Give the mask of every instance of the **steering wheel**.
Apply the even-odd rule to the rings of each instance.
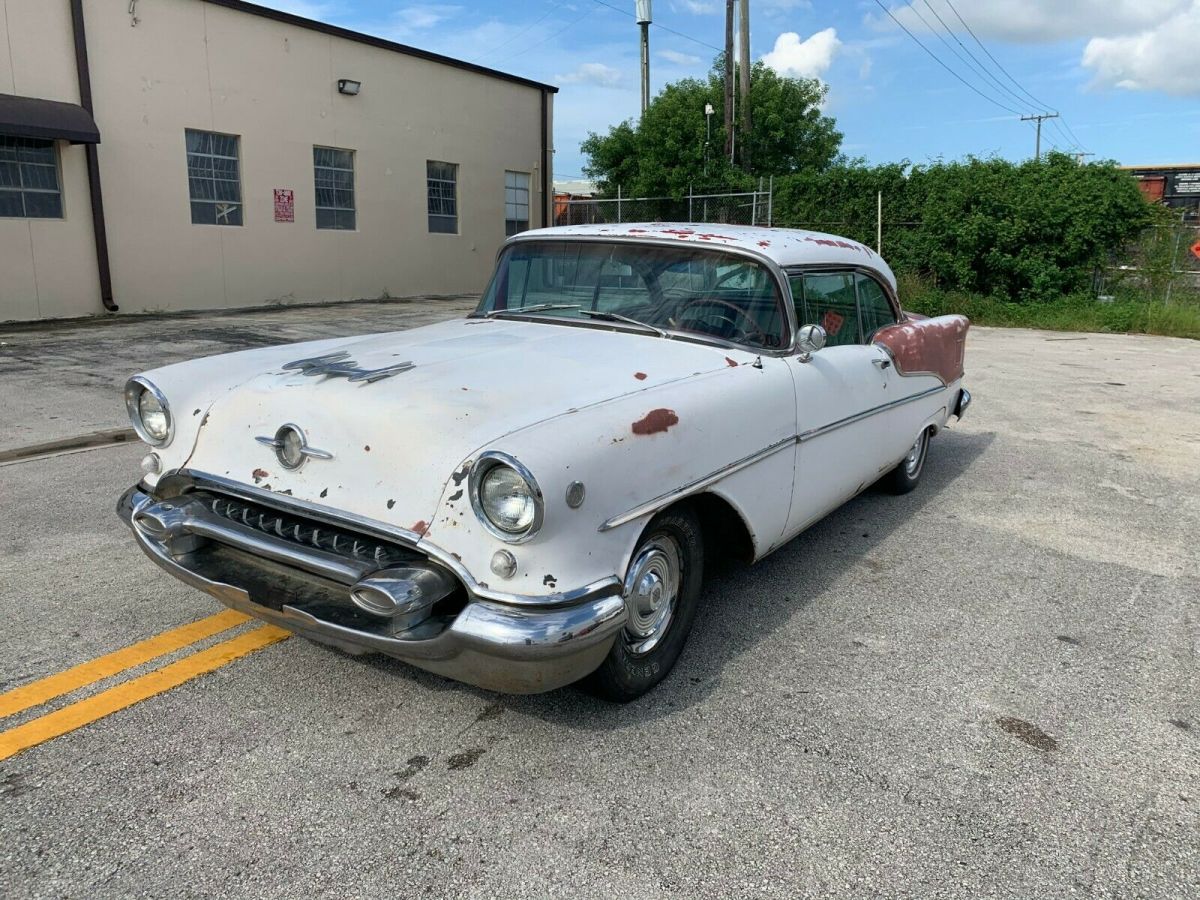
[[[722,321],[727,323],[735,330],[739,329],[738,319],[749,324],[749,329],[741,325],[740,330],[743,337],[749,342],[767,344],[767,336],[755,319],[744,310],[735,304],[720,298],[709,296],[702,296],[693,298],[685,302],[678,311],[676,318],[681,320],[692,307],[705,305],[722,307],[729,310],[734,314],[734,318],[721,315],[717,317]]]

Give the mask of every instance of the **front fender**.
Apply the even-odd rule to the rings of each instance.
[[[795,397],[787,360],[732,351],[727,367],[556,416],[511,434],[484,448],[504,451],[522,462],[533,474],[543,494],[545,514],[540,532],[524,544],[509,544],[492,535],[478,522],[469,501],[465,476],[476,454],[461,463],[446,483],[437,514],[422,540],[459,561],[488,590],[543,598],[612,577],[622,578],[642,530],[658,509],[688,494],[690,486],[770,447],[777,450],[705,487],[726,498],[742,515],[754,538],[756,555],[762,555],[783,532],[790,507],[794,469]],[[508,549],[518,561],[513,577],[501,580],[490,572],[491,557],[499,549]],[[582,481],[586,492],[584,504],[573,510],[566,503],[567,486]],[[657,507],[605,529],[604,525],[656,499],[662,501]]]

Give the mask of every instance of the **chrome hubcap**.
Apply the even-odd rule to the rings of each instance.
[[[911,448],[905,459],[905,468],[906,474],[910,477],[914,477],[919,471],[923,462],[924,452],[928,439],[928,433],[924,431]]]
[[[629,652],[635,655],[642,655],[654,649],[668,630],[673,619],[681,580],[681,555],[677,542],[668,535],[656,535],[640,549],[626,578],[624,595],[627,615],[624,637]]]

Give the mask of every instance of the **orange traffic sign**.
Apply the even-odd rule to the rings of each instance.
[[[1199,259],[1200,259],[1200,241],[1198,241],[1191,246],[1190,250],[1193,255]]]

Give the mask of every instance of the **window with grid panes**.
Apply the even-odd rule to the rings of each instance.
[[[427,160],[427,192],[428,230],[432,233],[458,233],[457,188],[457,164]]]
[[[62,218],[63,213],[56,147],[53,141],[18,137],[0,136],[0,217],[21,218]]]
[[[506,237],[529,229],[530,213],[530,174],[511,171],[505,171],[505,215]]]
[[[189,129],[185,130],[192,224],[243,225],[242,199],[240,182],[239,141],[238,136]]]
[[[356,217],[354,183],[354,152],[349,150],[314,146],[314,159],[316,228],[320,229],[351,230],[356,229]]]

